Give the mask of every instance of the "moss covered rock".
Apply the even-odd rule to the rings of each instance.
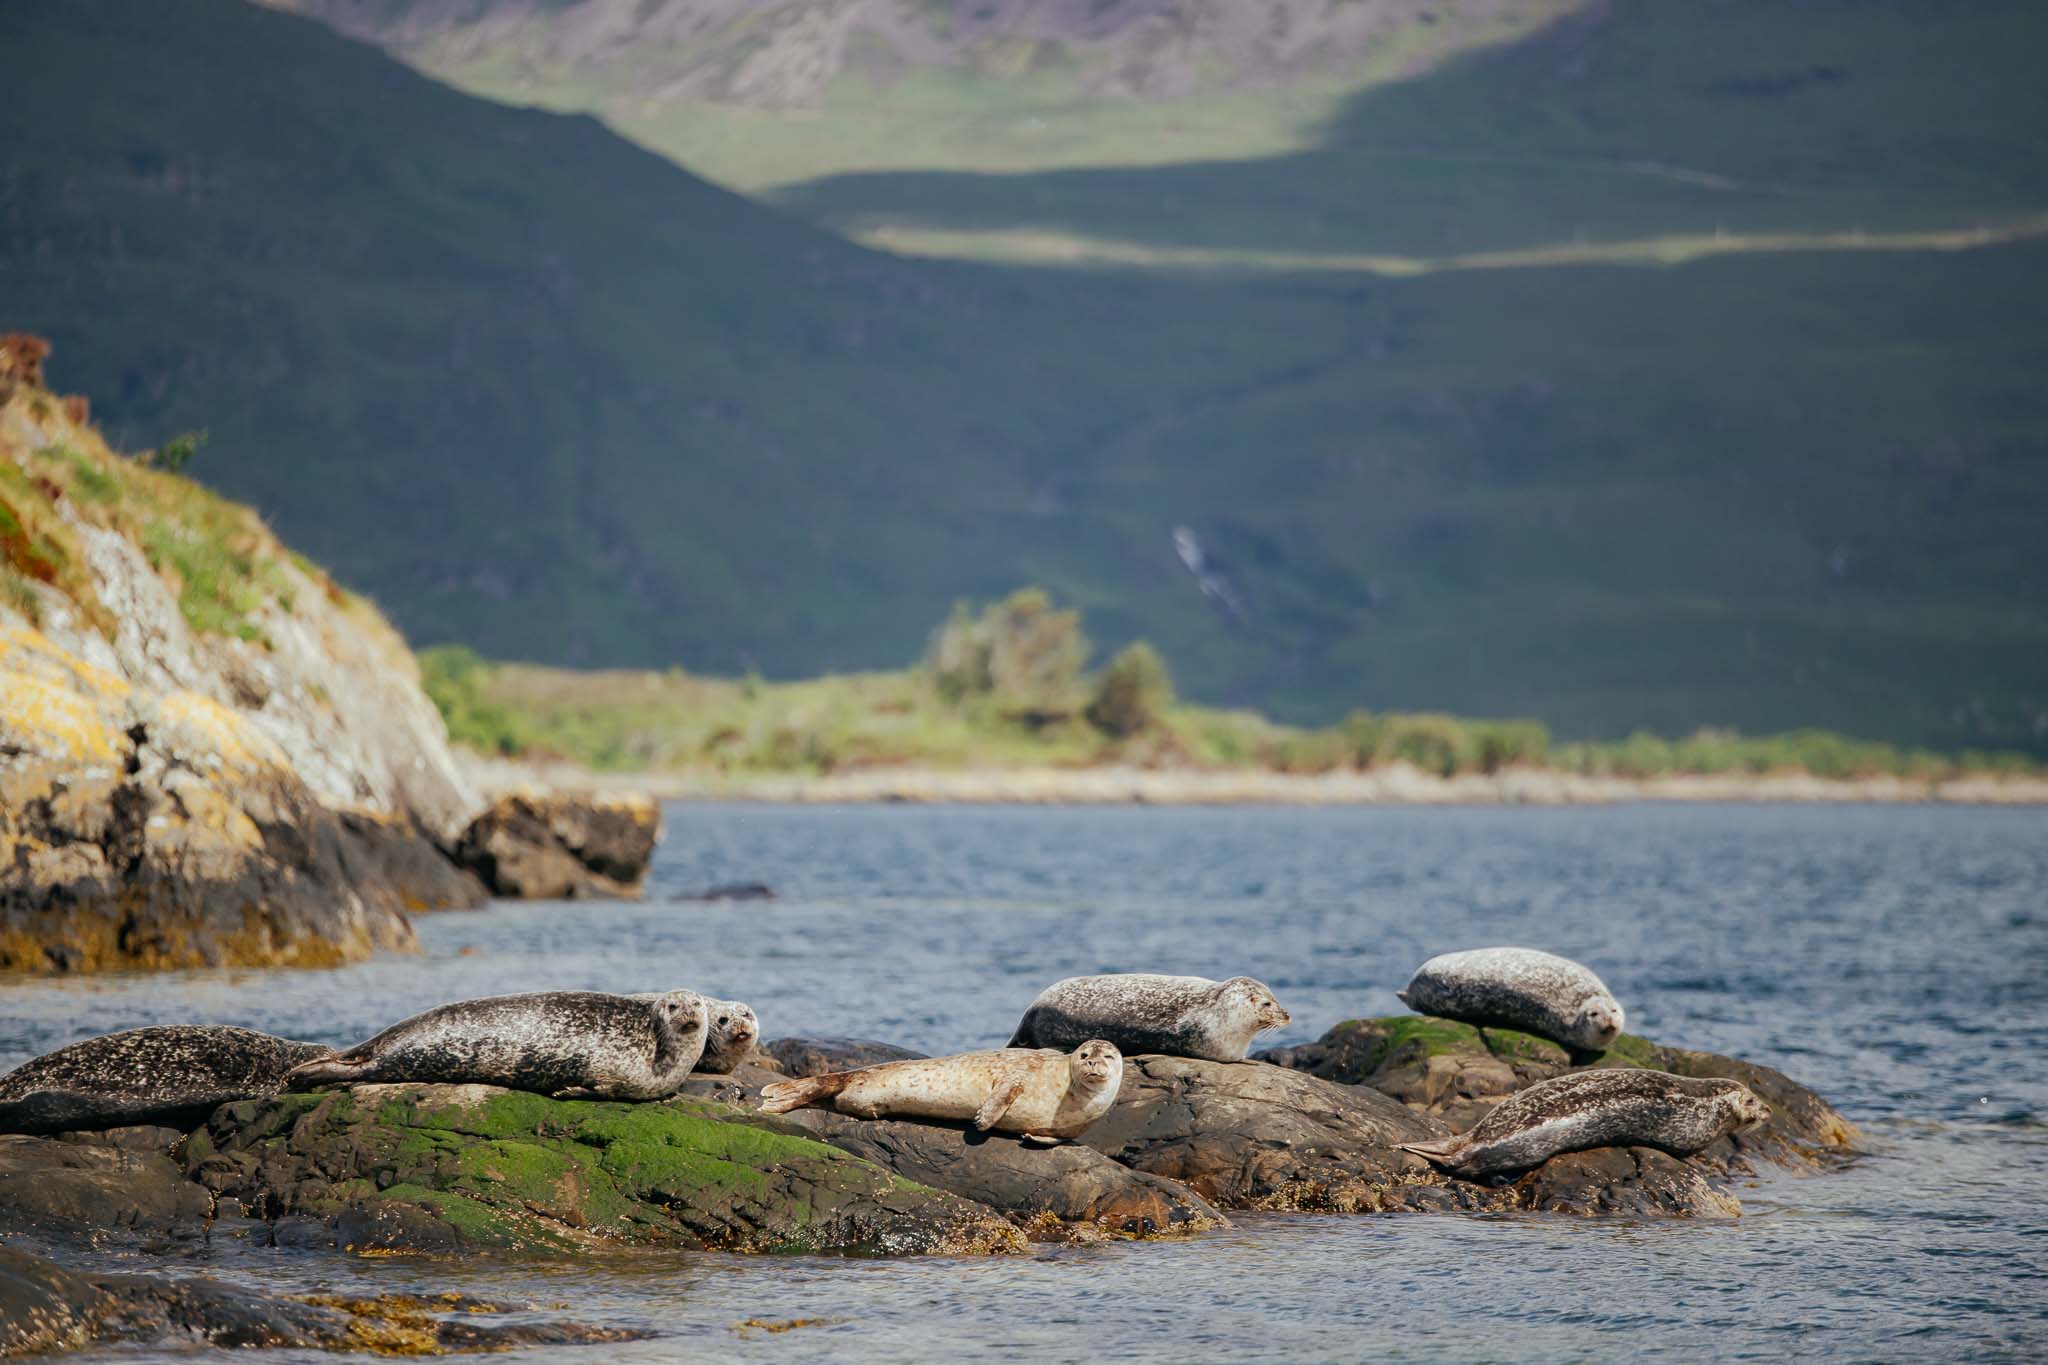
[[[1571,1071],[1602,1067],[1646,1067],[1694,1077],[1726,1077],[1744,1082],[1773,1108],[1773,1119],[1763,1127],[1719,1141],[1687,1162],[1716,1175],[1747,1171],[1754,1159],[1796,1165],[1847,1153],[1858,1139],[1854,1129],[1818,1095],[1774,1069],[1723,1056],[1661,1045],[1626,1033],[1602,1054],[1574,1055],[1554,1042],[1528,1034],[1425,1016],[1407,1015],[1340,1022],[1314,1043],[1261,1053],[1263,1059],[1341,1084],[1363,1086],[1400,1101],[1411,1110],[1440,1119],[1455,1132],[1467,1131],[1504,1098],[1530,1085]]]
[[[309,1221],[331,1242],[361,1250],[568,1249],[599,1242],[764,1252],[977,1253],[1020,1249],[1023,1237],[993,1210],[898,1177],[858,1158],[714,1102],[692,1099],[642,1105],[558,1100],[485,1086],[365,1086],[325,1093],[295,1094],[225,1106],[186,1145],[186,1170],[225,1202],[303,1235]]]

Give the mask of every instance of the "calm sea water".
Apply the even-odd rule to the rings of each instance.
[[[1278,1041],[1308,1040],[1341,1018],[1399,1011],[1391,993],[1431,953],[1507,941],[1551,948],[1592,964],[1628,1006],[1633,1032],[1773,1064],[1820,1090],[1865,1131],[1870,1154],[1840,1174],[1767,1177],[1741,1192],[1746,1216],[1730,1224],[1592,1223],[1550,1218],[1240,1216],[1237,1229],[1190,1242],[1047,1249],[1022,1259],[883,1261],[628,1254],[575,1264],[348,1260],[329,1254],[221,1249],[175,1266],[290,1290],[394,1291],[451,1288],[564,1308],[580,1319],[655,1329],[660,1339],[592,1352],[609,1363],[714,1353],[727,1359],[1342,1359],[1489,1360],[1667,1357],[2021,1358],[2048,1350],[2048,811],[1643,806],[1593,810],[810,808],[674,805],[646,904],[525,904],[421,918],[424,954],[320,973],[198,972],[0,986],[0,1069],[80,1037],[152,1023],[212,1020],[343,1045],[448,998],[551,987],[639,991],[682,984],[753,1002],[767,1034],[865,1035],[937,1052],[1000,1044],[1041,985],[1068,974],[1120,970],[1256,975],[1274,987],[1297,1021]],[[732,880],[765,880],[781,892],[774,903],[676,904],[670,894]],[[826,1320],[782,1335],[735,1330],[752,1318]],[[191,1359],[161,1350],[118,1352],[120,1359]]]

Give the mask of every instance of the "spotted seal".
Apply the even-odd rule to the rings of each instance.
[[[220,1104],[277,1093],[294,1067],[332,1053],[334,1049],[231,1026],[174,1025],[141,1028],[76,1042],[23,1064],[0,1078],[0,1132],[47,1133],[152,1124],[180,1127],[198,1123]]]
[[[1623,1008],[1595,973],[1571,960],[1530,948],[1496,947],[1437,955],[1423,964],[1397,996],[1419,1013],[1476,1024],[1510,1028],[1538,1035],[1584,1051],[1597,1052],[1610,1046],[1626,1024]]]
[[[642,999],[597,992],[546,992],[481,998],[452,1003],[415,1015],[336,1056],[304,1063],[289,1074],[294,1090],[325,1083],[411,1082],[486,1083],[551,1095],[639,1101],[673,1095],[701,1057],[707,1039],[705,999],[692,991],[673,991]]]
[[[1033,1142],[1052,1143],[1077,1137],[1106,1112],[1117,1097],[1123,1070],[1122,1055],[1112,1042],[1096,1039],[1083,1042],[1069,1054],[1055,1049],[1006,1048],[927,1059],[895,1061],[855,1070],[771,1083],[761,1091],[761,1109],[773,1114],[808,1106],[830,1109],[859,1119],[900,1118],[970,1121],[977,1130],[1016,1133]]]
[[[759,1037],[759,1024],[754,1010],[744,1002],[710,999],[705,999],[708,1022],[708,1034],[704,1051],[695,1068],[699,1073],[729,1074],[752,1054]]]
[[[1047,987],[1027,1009],[1008,1046],[1070,1048],[1089,1038],[1109,1039],[1128,1055],[1155,1053],[1224,1062],[1243,1062],[1255,1034],[1290,1023],[1291,1017],[1265,985],[1244,975],[1220,982],[1198,977],[1132,973],[1069,978]]]
[[[1542,1081],[1505,1099],[1467,1133],[1434,1142],[1400,1145],[1458,1176],[1473,1178],[1534,1167],[1558,1154],[1606,1146],[1652,1146],[1677,1156],[1687,1156],[1734,1132],[1769,1120],[1770,1108],[1743,1084],[1729,1079],[1693,1079],[1658,1071],[1616,1068],[1577,1072]]]

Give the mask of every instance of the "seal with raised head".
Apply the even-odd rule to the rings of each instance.
[[[1161,1054],[1224,1062],[1244,1062],[1252,1039],[1260,1032],[1287,1024],[1291,1017],[1264,984],[1244,975],[1220,982],[1200,977],[1131,973],[1068,978],[1046,988],[1027,1009],[1008,1046],[1015,1048],[1070,1048],[1089,1038],[1113,1041],[1126,1055]]]
[[[184,1126],[197,1123],[223,1103],[275,1094],[295,1066],[333,1053],[331,1048],[231,1026],[174,1025],[142,1028],[80,1041],[34,1059],[0,1077],[0,1132],[36,1134],[142,1125]]]
[[[1096,1038],[1082,1043],[1069,1054],[1053,1049],[1005,1048],[937,1058],[896,1061],[853,1070],[771,1083],[761,1091],[762,1111],[776,1114],[811,1105],[862,1119],[900,1118],[969,1121],[977,1130],[1015,1133],[1032,1142],[1052,1143],[1076,1138],[1108,1110],[1118,1094],[1124,1063],[1115,1044]]]
[[[1510,1028],[1544,1037],[1583,1051],[1596,1052],[1608,1048],[1625,1027],[1625,1011],[1598,976],[1577,962],[1539,950],[1515,947],[1496,947],[1436,955],[1423,964],[1397,996],[1418,1013],[1479,1025]]]
[[[678,990],[641,999],[599,992],[546,992],[482,998],[450,1003],[411,1017],[344,1052],[296,1067],[289,1077],[294,1089],[329,1083],[484,1083],[551,1095],[634,1101],[660,1099],[675,1093],[701,1057],[707,1036],[705,1000],[695,992]]]
[[[708,1026],[707,1042],[695,1068],[699,1073],[729,1074],[752,1054],[759,1037],[759,1024],[754,1010],[744,1002],[710,999],[705,998]]]
[[[1742,1083],[1728,1079],[1694,1079],[1652,1070],[1606,1068],[1562,1075],[1538,1083],[1505,1099],[1467,1133],[1434,1142],[1400,1145],[1459,1177],[1474,1178],[1531,1168],[1556,1155],[1598,1147],[1647,1145],[1681,1157],[1697,1152],[1724,1136],[1769,1120],[1771,1109]]]

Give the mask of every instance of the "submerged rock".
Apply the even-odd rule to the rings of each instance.
[[[477,875],[494,895],[527,899],[637,898],[661,830],[659,805],[645,796],[607,796],[518,792],[501,796],[466,828],[452,850],[457,863]]]
[[[186,1171],[221,1198],[260,1215],[269,1238],[369,1250],[566,1249],[597,1242],[779,1252],[952,1253],[1010,1251],[1023,1245],[1017,1230],[990,1209],[909,1181],[817,1141],[756,1123],[740,1110],[694,1098],[644,1105],[558,1100],[485,1086],[380,1085],[225,1105],[185,1146]]]
[[[406,909],[480,903],[483,888],[441,857],[426,834],[403,819],[331,809],[299,778],[284,750],[244,714],[194,692],[144,690],[59,648],[38,632],[0,624],[0,812],[0,971],[87,971],[114,968],[244,965],[332,965],[415,944]]]
[[[175,1279],[124,1273],[79,1273],[16,1249],[0,1247],[0,1357],[100,1344],[174,1339],[225,1348],[294,1348],[396,1355],[418,1355],[624,1341],[644,1338],[648,1333],[557,1322],[494,1325],[477,1317],[525,1306],[495,1304],[452,1294],[432,1299],[388,1295],[356,1299],[327,1296],[290,1297],[237,1287],[204,1277]]]

